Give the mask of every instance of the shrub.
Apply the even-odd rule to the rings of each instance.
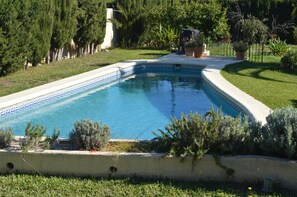
[[[293,40],[294,44],[297,44],[297,26],[295,26],[293,30],[293,34],[292,32],[293,36]]]
[[[157,136],[154,141],[155,145],[157,151],[167,152],[171,155],[183,157],[188,156],[194,156],[194,158],[201,158],[205,153],[209,151],[216,154],[219,153],[227,154],[232,153],[234,154],[240,151],[246,151],[253,148],[248,148],[248,138],[250,125],[245,117],[244,125],[241,121],[241,116],[234,118],[226,116],[225,118],[220,109],[216,113],[213,109],[206,113],[205,117],[201,115],[191,113],[187,115],[182,114],[180,119],[171,118],[172,122],[165,127],[166,132],[159,130],[160,134],[155,133]]]
[[[27,152],[32,149],[36,150],[41,149],[53,149],[56,145],[60,131],[55,129],[54,128],[54,132],[51,137],[49,136],[48,135],[44,141],[42,139],[44,136],[46,132],[46,128],[45,127],[38,124],[33,126],[31,122],[28,122],[25,131],[25,139],[21,141],[21,146],[23,151],[26,152]]]
[[[281,61],[281,67],[287,69],[294,69],[294,67],[297,67],[297,51],[293,52],[289,52],[282,57],[280,63]]]
[[[235,118],[228,116],[224,116],[220,114],[217,114],[221,117],[220,123],[217,142],[215,144],[212,149],[215,153],[230,154],[235,154],[239,152],[243,152],[246,147],[245,148],[246,133],[246,129],[244,125],[248,125],[247,117],[245,120],[245,124],[242,123],[241,116],[239,116]]]
[[[25,131],[25,138],[22,142],[21,140],[21,146],[23,151],[26,152],[31,149],[35,149],[36,150],[40,148],[40,144],[41,140],[44,135],[46,131],[45,127],[42,126],[37,124],[36,126],[32,125],[32,122],[28,122]]]
[[[246,52],[248,50],[249,46],[246,42],[240,41],[238,42],[234,42],[233,45],[233,49],[237,52]]]
[[[8,147],[13,139],[13,133],[12,129],[0,129],[0,149],[2,149]]]
[[[108,142],[110,138],[110,129],[108,126],[101,123],[95,122],[93,123],[89,120],[82,120],[79,122],[75,122],[74,127],[72,131],[69,136],[70,140],[76,147],[88,150],[101,150]]]
[[[269,43],[269,47],[273,54],[274,55],[278,56],[282,56],[287,53],[290,49],[289,45],[286,44],[286,41],[282,41],[278,38],[279,39],[270,40]]]
[[[262,147],[265,152],[271,155],[278,156],[282,156],[290,158],[297,158],[297,149],[296,145],[297,141],[297,109],[292,107],[285,107],[276,110],[267,117],[267,124],[263,128],[263,138],[264,138]]]
[[[167,125],[165,128],[166,132],[159,130],[160,134],[154,133],[157,137],[153,140],[157,143],[156,149],[159,151],[163,151],[167,152],[171,155],[177,156],[183,158],[189,155],[193,156],[197,158],[201,158],[210,148],[207,142],[210,140],[206,140],[210,137],[210,132],[208,132],[209,123],[204,119],[202,115],[190,113],[189,115],[182,114],[180,118],[181,119],[171,118],[172,123]]]
[[[54,131],[52,135],[53,136],[47,136],[44,142],[44,149],[54,149],[58,148],[59,143],[59,139],[58,139],[60,134],[60,130],[54,129]]]

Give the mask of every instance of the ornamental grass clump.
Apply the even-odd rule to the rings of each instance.
[[[12,129],[8,128],[9,129],[4,129],[0,128],[0,149],[7,148],[9,146],[13,139],[13,133]]]
[[[72,131],[69,136],[70,140],[74,146],[80,149],[91,150],[100,150],[106,146],[110,138],[110,129],[108,126],[98,122],[91,123],[93,122],[89,120],[81,120],[74,123],[74,128]]]

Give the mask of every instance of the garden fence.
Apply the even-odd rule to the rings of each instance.
[[[228,42],[210,42],[207,46],[207,50],[209,50],[211,56],[219,56],[236,57],[235,51],[233,49],[232,43]],[[266,46],[261,44],[252,44],[246,54],[246,58],[251,61],[259,62],[263,62],[264,58],[264,56],[269,54],[269,51],[268,51]]]

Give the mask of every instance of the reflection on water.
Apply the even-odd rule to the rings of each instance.
[[[159,74],[153,73],[139,74],[128,79],[104,87],[100,86],[74,94],[62,99],[49,102],[19,113],[14,114],[0,120],[0,127],[13,127],[15,135],[24,135],[26,123],[31,121],[35,124],[40,124],[46,126],[49,134],[51,134],[54,128],[61,129],[61,137],[68,137],[68,133],[72,130],[75,121],[83,119],[90,119],[94,121],[101,121],[107,124],[111,127],[111,134],[113,139],[150,139],[154,137],[152,131],[163,128],[170,120],[170,116],[179,117],[181,113],[197,112],[204,114],[213,106],[218,109],[222,104],[223,113],[233,116],[238,115],[238,112],[219,98],[209,93],[200,76],[201,75],[181,75],[180,72],[176,73],[172,72],[171,74],[165,73]]]

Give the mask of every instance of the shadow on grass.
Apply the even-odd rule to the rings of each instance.
[[[291,101],[293,105],[293,107],[297,108],[297,99],[295,100],[291,100]]]
[[[163,56],[169,54],[167,53],[141,53],[138,55],[151,56]]]
[[[287,81],[279,80],[272,78],[261,76],[261,73],[267,71],[275,71],[284,73],[289,74],[293,74],[293,75],[297,74],[296,70],[292,71],[285,70],[281,70],[278,63],[267,63],[249,62],[240,62],[242,63],[237,63],[229,65],[227,65],[224,69],[225,72],[242,76],[248,76],[257,79],[272,81],[286,83],[293,83]],[[253,69],[255,70],[251,72],[247,72],[249,73],[247,74],[240,73],[243,71],[248,69]]]
[[[114,63],[112,62],[108,63],[102,63],[94,64],[90,64],[90,66],[100,67],[104,67],[112,64]]]

